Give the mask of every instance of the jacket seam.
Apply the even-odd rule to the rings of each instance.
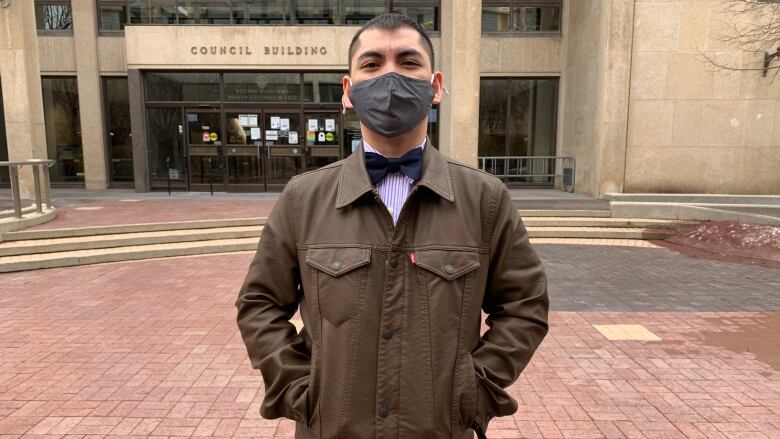
[[[357,350],[355,346],[360,322],[358,317],[361,313],[361,304],[362,292],[366,286],[367,270],[363,270],[358,277],[357,294],[355,301],[356,307],[355,314],[350,322],[350,332],[349,355],[345,369],[345,380],[344,389],[336,424],[337,436],[343,432],[345,416],[348,411],[347,407],[349,403],[350,392],[352,384],[351,373],[355,363],[355,358]]]
[[[476,252],[482,254],[488,253],[489,247],[484,247],[435,245],[413,246],[404,246],[384,244],[370,244],[318,243],[314,244],[310,243],[300,243],[296,245],[299,250],[303,250],[321,248],[361,248],[374,250],[395,251],[437,250],[450,251],[461,251]]]
[[[296,185],[295,178],[290,179],[291,189],[292,205],[292,209],[294,216],[294,231],[296,247],[300,237],[299,230],[300,230],[299,221],[300,216],[297,207],[297,200]]]
[[[485,244],[488,254],[492,248],[492,241],[495,230],[497,226],[497,214],[500,196],[502,191],[500,185],[504,185],[502,181],[498,180],[495,186],[496,188],[495,193],[491,200],[491,203],[489,209],[489,218],[488,223],[490,226],[489,232],[487,235],[487,240]]]
[[[462,361],[460,357],[464,351],[463,340],[463,331],[465,324],[464,312],[468,304],[469,273],[467,273],[463,280],[463,289],[459,313],[458,340],[455,359],[453,376],[451,386],[451,406],[450,433],[454,434],[456,426],[459,430],[461,426],[460,417],[460,410],[461,406],[460,402],[461,394],[459,393],[456,400],[455,387],[456,382],[462,382],[463,378],[460,371],[461,370],[458,366]]]

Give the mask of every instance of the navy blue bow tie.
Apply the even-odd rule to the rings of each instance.
[[[389,173],[400,171],[405,175],[415,181],[421,179],[421,164],[423,153],[423,149],[418,147],[409,151],[399,158],[389,158],[373,152],[364,152],[365,162],[368,173],[373,183],[376,184],[380,181]]]

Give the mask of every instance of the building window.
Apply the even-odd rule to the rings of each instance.
[[[479,135],[478,157],[510,157],[555,156],[555,141],[558,92],[558,78],[482,78],[480,82]],[[514,174],[516,170],[503,169],[487,170],[499,174]],[[515,179],[519,181],[530,181],[527,177]],[[538,159],[535,163],[548,165]],[[522,162],[528,166],[530,162]]]
[[[350,25],[363,25],[373,18],[386,12],[386,5],[384,0],[342,0],[343,14],[343,24]]]
[[[147,108],[147,134],[149,153],[149,168],[152,187],[165,187],[170,176],[172,187],[185,188],[186,166],[187,157],[183,143],[183,139],[177,128],[182,125],[182,117],[181,108],[172,107],[170,108]]]
[[[342,81],[344,74],[338,73],[303,73],[304,91],[304,102],[311,103],[340,103],[343,94]]]
[[[482,7],[482,33],[560,33],[561,27],[561,18],[562,0],[483,0]]]
[[[236,24],[264,25],[276,25],[285,24],[290,22],[290,13],[287,1],[283,0],[270,0],[266,1],[248,1],[246,5],[246,19]]]
[[[70,0],[35,0],[35,8],[36,26],[39,31],[50,32],[72,32],[73,21],[71,4]]]
[[[56,161],[55,165],[51,168],[51,182],[84,182],[84,163],[82,145],[78,95],[77,82],[75,77],[41,77],[45,128],[48,157]]]
[[[428,32],[437,32],[440,28],[439,20],[440,0],[393,0],[391,10],[408,16],[414,19]]]
[[[182,72],[149,72],[146,76],[146,100],[150,102],[165,102],[178,101],[201,102],[220,102],[220,73]]]
[[[101,32],[116,32],[123,31],[127,21],[128,7],[127,0],[100,0],[98,6],[99,24]]]
[[[233,9],[230,0],[179,0],[177,9],[178,15],[178,24],[232,24],[233,16]]]
[[[106,133],[108,148],[108,155],[110,162],[110,178],[112,182],[132,183],[134,180],[131,130],[128,85],[127,77],[103,77],[103,94],[105,101],[105,111],[107,116]]]
[[[337,0],[298,0],[294,2],[293,24],[297,24],[332,25],[339,24],[339,9]]]
[[[238,103],[243,102],[274,102],[278,103],[293,102],[297,103],[301,101],[300,82],[300,75],[296,73],[224,73],[224,102]]]
[[[425,30],[435,32],[439,30],[440,0],[97,0],[100,30],[109,33],[123,30],[126,24],[228,25],[233,24],[262,25],[361,25],[373,18],[386,12],[394,11],[413,17]]]

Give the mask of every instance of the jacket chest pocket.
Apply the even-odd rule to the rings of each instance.
[[[370,261],[371,250],[367,248],[343,247],[329,247],[325,248],[310,248],[307,252],[306,261],[312,268],[313,280],[316,287],[316,294],[319,310],[322,317],[334,326],[339,326],[351,319],[358,310],[358,302],[365,288],[367,273],[367,265]]]
[[[424,269],[418,272],[419,280],[427,292],[428,307],[432,323],[443,332],[447,332],[459,326],[464,298],[469,293],[473,284],[473,271],[480,266],[478,252],[469,250],[453,250],[425,249],[416,251],[416,265]]]

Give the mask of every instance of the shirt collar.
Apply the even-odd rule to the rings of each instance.
[[[364,151],[367,152],[371,152],[376,153],[383,156],[383,157],[387,157],[386,156],[377,150],[372,147],[369,143],[364,140],[362,142],[364,147]],[[416,148],[420,148],[424,149],[427,140],[427,136],[420,144],[415,147]]]
[[[366,193],[372,190],[373,186],[365,167],[364,148],[364,143],[361,139],[359,147],[349,156],[345,158],[341,168],[338,184],[336,202],[336,208],[341,208],[352,203]],[[454,202],[454,196],[449,168],[446,157],[430,144],[430,140],[426,137],[423,147],[423,153],[421,179],[417,181],[417,185],[426,187],[448,201]]]

